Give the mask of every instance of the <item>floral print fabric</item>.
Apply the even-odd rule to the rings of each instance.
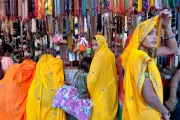
[[[82,120],[89,120],[91,116],[92,102],[90,99],[87,99],[79,98],[77,93],[77,89],[75,87],[71,86],[70,86],[65,85],[60,88],[59,89],[56,94],[53,102],[53,107],[57,107],[62,109],[66,111],[68,113],[76,117],[77,119]]]

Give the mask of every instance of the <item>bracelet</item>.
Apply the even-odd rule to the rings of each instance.
[[[166,27],[162,28],[166,31],[171,31],[172,29],[172,28],[169,24],[168,27]]]
[[[178,87],[173,86],[169,86],[175,88],[179,91]]]
[[[163,116],[166,120],[169,120],[170,118],[170,113],[167,114],[169,115],[165,117]]]
[[[176,104],[178,103],[178,100],[176,98],[170,97],[169,100]]]
[[[176,37],[175,33],[174,35],[166,37],[169,39],[172,39]]]

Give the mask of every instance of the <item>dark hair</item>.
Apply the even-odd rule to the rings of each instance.
[[[9,44],[4,44],[3,49],[4,54],[8,51],[10,53],[12,53],[13,49],[12,48]]]
[[[180,62],[179,62],[176,70],[180,70]]]
[[[90,57],[84,57],[81,62],[80,65],[80,69],[84,70],[85,72],[89,72],[89,68],[91,64],[92,60],[92,58]]]

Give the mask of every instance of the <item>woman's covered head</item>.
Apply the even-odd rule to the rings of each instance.
[[[105,43],[106,45],[106,40],[104,36],[100,35],[95,35],[97,36],[93,37],[92,42],[92,47],[94,51],[96,51],[100,49]]]
[[[89,72],[90,67],[92,60],[92,58],[90,57],[84,57],[81,62],[80,64],[80,68],[86,72]]]
[[[129,50],[127,51],[132,51],[132,49],[142,49],[143,47],[143,51],[145,48],[146,50],[150,48],[158,47],[159,44],[161,39],[161,25],[160,18],[161,17],[158,16],[154,17],[143,22],[137,25],[137,26],[134,31],[129,43],[126,49],[125,50],[125,51]]]

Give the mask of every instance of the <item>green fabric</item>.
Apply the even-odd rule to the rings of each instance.
[[[81,98],[84,94],[88,92],[86,79],[87,77],[87,75],[82,71],[81,70],[77,71],[77,73],[75,75],[75,81],[74,79],[75,84],[74,82],[76,88],[77,88],[78,97],[80,97]]]
[[[92,16],[92,0],[89,0],[89,15]]]
[[[175,0],[170,1],[172,2],[172,7],[175,8],[176,4],[175,2],[177,1]]]
[[[170,7],[169,4],[169,0],[163,0],[164,7],[169,8]]]
[[[104,10],[104,0],[100,0],[101,10]]]
[[[125,0],[125,11],[128,11],[128,0]]]
[[[123,109],[120,105],[119,103],[118,108],[118,120],[122,120],[122,115]]]

